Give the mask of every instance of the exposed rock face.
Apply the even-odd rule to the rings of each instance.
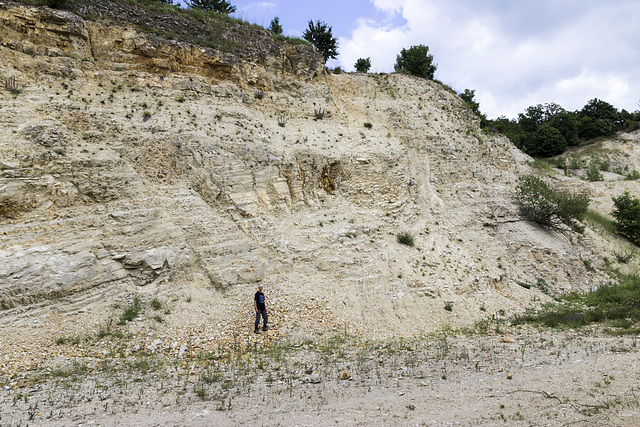
[[[530,172],[529,159],[502,136],[482,134],[475,119],[457,96],[439,84],[399,75],[324,75],[320,55],[301,45],[281,45],[253,26],[245,50],[222,52],[150,36],[104,21],[88,22],[73,13],[0,4],[0,78],[15,77],[23,92],[16,97],[3,90],[0,100],[0,303],[4,316],[60,298],[84,303],[147,286],[203,286],[216,293],[261,281],[314,289],[330,308],[355,323],[373,309],[386,329],[406,331],[440,324],[442,301],[454,301],[458,316],[446,321],[462,323],[479,316],[479,305],[519,310],[542,293],[517,284],[545,282],[553,292],[594,287],[609,281],[599,270],[604,243],[590,230],[585,238],[552,234],[519,220],[510,197],[517,176]],[[417,241],[414,249],[397,244],[396,234],[409,231]],[[317,107],[328,111],[322,120],[313,120]],[[633,184],[620,183],[616,190],[634,189]],[[254,96],[258,88],[266,92],[264,99]],[[98,2],[96,15],[108,2]],[[558,185],[577,185],[568,179]]]
[[[158,22],[162,22],[161,28],[167,31],[198,32],[205,37],[210,36],[210,29],[205,26],[201,28],[191,28],[200,23],[177,17],[150,16],[141,9],[103,1],[91,6],[83,6],[82,12],[95,16],[104,16],[103,22],[85,21],[71,12],[40,8],[13,7],[9,4],[0,3],[0,34],[3,45],[14,51],[32,55],[72,58],[97,63],[108,63],[110,67],[119,66],[134,71],[148,71],[165,75],[176,72],[194,73],[219,80],[230,80],[236,83],[268,88],[282,85],[283,75],[291,75],[304,79],[310,79],[325,72],[321,56],[305,45],[282,44],[275,41],[265,29],[238,25],[220,29],[221,33],[215,35],[229,43],[232,52],[225,52],[139,33],[135,30],[113,25],[114,20],[129,24],[133,23],[148,29],[157,30]],[[50,73],[55,72],[64,77],[80,77],[79,70],[63,64],[53,70],[44,68],[44,64],[39,64],[41,72]]]

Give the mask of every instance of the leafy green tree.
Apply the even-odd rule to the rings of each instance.
[[[282,35],[283,31],[283,29],[279,21],[279,17],[275,16],[272,20],[268,29],[270,31],[276,35]]]
[[[532,156],[550,157],[561,154],[566,150],[567,146],[566,141],[560,132],[549,124],[545,122],[541,124],[535,132],[527,137],[524,141],[524,145],[526,152]]]
[[[620,119],[620,114],[614,106],[604,101],[594,98],[587,103],[579,113],[579,136],[584,139],[591,139],[603,136],[608,136],[614,134],[617,130]]]
[[[618,118],[619,113],[617,109],[612,105],[604,101],[597,98],[594,98],[585,105],[581,111],[581,115],[590,117],[596,119],[606,120],[611,122],[615,122]]]
[[[395,71],[408,73],[408,74],[427,79],[433,80],[437,65],[433,63],[433,55],[429,54],[429,47],[421,44],[412,46],[408,49],[403,48],[396,59],[396,63],[394,66]]]
[[[523,218],[545,227],[563,230],[563,225],[575,231],[582,232],[585,228],[578,222],[583,219],[590,202],[587,192],[575,193],[555,189],[539,177],[532,175],[527,175],[520,178],[516,188],[515,201]]]
[[[522,127],[517,120],[513,119],[509,119],[504,116],[500,116],[498,119],[492,120],[488,122],[490,126],[494,128],[501,133],[509,138],[512,143],[517,147],[521,149],[523,148],[523,141],[526,135],[526,134]]]
[[[317,20],[315,24],[311,21],[308,22],[308,27],[303,34],[303,38],[312,44],[322,55],[325,62],[331,58],[337,58],[338,52],[338,45],[337,40],[332,33],[332,27],[321,21]]]
[[[616,219],[616,224],[618,231],[625,235],[636,244],[640,246],[640,199],[629,194],[629,192],[624,192],[621,196],[612,198],[614,204],[614,208],[611,215]]]
[[[547,122],[561,133],[568,146],[575,146],[579,144],[578,123],[577,114],[573,112],[569,112],[563,109],[562,110],[550,117],[549,117]]]
[[[362,73],[367,73],[371,67],[370,57],[365,58],[367,59],[361,58],[359,58],[354,65],[357,72]]]
[[[560,105],[553,103],[548,103],[528,107],[525,112],[519,114],[518,122],[524,133],[520,145],[529,155],[546,157],[564,153],[569,144],[575,145],[578,143],[577,126],[577,121],[574,113],[570,113],[565,110]]]
[[[236,7],[231,4],[225,0],[186,0],[190,8],[206,11],[211,11],[227,15],[236,11]]]

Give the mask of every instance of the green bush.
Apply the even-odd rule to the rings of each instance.
[[[575,231],[582,232],[584,228],[579,222],[584,218],[590,201],[586,193],[575,193],[554,189],[542,179],[533,175],[527,175],[520,178],[516,188],[515,201],[523,218],[548,228],[563,229],[563,225]]]
[[[412,46],[408,49],[402,49],[399,55],[397,55],[396,63],[394,66],[395,71],[407,73],[414,76],[421,77],[426,79],[433,80],[437,65],[433,63],[433,55],[429,55],[429,47],[421,44],[419,45]]]
[[[636,244],[640,246],[640,199],[629,194],[629,192],[624,192],[621,196],[612,198],[614,204],[614,208],[611,215],[616,219],[616,226],[619,232],[625,235]]]
[[[638,170],[633,170],[633,171],[625,175],[625,179],[628,180],[636,180],[640,179],[640,172],[636,171]]]
[[[603,176],[600,171],[599,165],[595,162],[592,161],[589,166],[586,172],[586,179],[591,182],[599,181],[603,181]]]
[[[371,67],[370,57],[365,58],[359,58],[356,62],[354,66],[355,66],[356,72],[363,73],[367,73]]]
[[[561,132],[549,124],[547,123],[542,123],[537,129],[536,131],[526,136],[522,141],[526,152],[533,156],[549,157],[563,153],[567,147],[567,143]]]

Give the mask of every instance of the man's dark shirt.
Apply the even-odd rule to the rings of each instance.
[[[259,291],[257,291],[254,298],[256,302],[256,306],[258,310],[264,310],[266,309],[265,302],[265,297],[263,293]]]

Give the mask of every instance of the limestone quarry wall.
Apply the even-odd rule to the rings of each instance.
[[[15,79],[19,94],[1,91],[0,102],[0,316],[49,305],[53,300],[79,306],[150,286],[199,286],[214,294],[261,282],[316,289],[331,307],[355,322],[372,307],[392,329],[420,323],[426,313],[441,313],[442,301],[455,301],[461,323],[481,316],[479,306],[516,311],[547,297],[538,289],[521,286],[543,281],[555,292],[596,287],[611,280],[599,270],[604,245],[591,230],[584,236],[551,233],[519,219],[510,196],[518,176],[531,172],[531,160],[500,135],[486,134],[455,93],[438,83],[397,75],[326,75],[319,55],[307,47],[278,44],[259,31],[253,50],[232,54],[147,35],[104,21],[87,21],[72,13],[0,3],[0,79]],[[414,235],[415,247],[399,245],[395,236],[403,231]]]

